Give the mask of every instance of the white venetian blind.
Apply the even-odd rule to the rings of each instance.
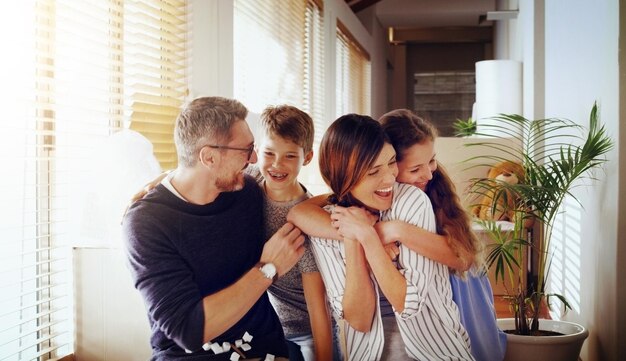
[[[355,39],[341,22],[337,22],[336,59],[336,115],[339,116],[349,113],[370,114],[370,59],[369,55]]]
[[[174,92],[172,69],[167,65],[169,44],[184,38],[184,1],[119,1],[28,0],[12,3],[12,10],[0,13],[0,40],[5,51],[0,64],[0,108],[4,110],[0,120],[0,161],[4,165],[0,182],[0,335],[0,360],[46,360],[61,357],[73,352],[74,337],[71,250],[73,231],[79,226],[72,216],[72,197],[76,184],[92,161],[88,156],[97,143],[136,119],[145,102],[175,107],[179,93]],[[166,31],[177,35],[168,37],[161,32],[164,26],[156,19],[177,24]],[[163,122],[157,115],[170,112],[168,107],[154,108],[154,121]],[[144,46],[141,50],[127,51],[137,44]]]
[[[139,132],[150,140],[154,147],[154,153],[162,169],[174,169],[177,164],[177,156],[173,138],[173,132],[176,118],[188,92],[185,69],[186,65],[186,6],[184,0],[137,1],[126,1],[124,39],[125,83],[131,107],[130,128]]]
[[[324,64],[323,5],[322,0],[294,0],[290,1],[272,0],[253,1],[245,0],[235,0],[234,15],[234,96],[244,104],[251,112],[259,114],[267,105],[289,104],[297,107],[308,113],[314,121],[316,135],[313,150],[317,150],[321,137],[326,127],[324,90],[325,80]],[[300,180],[315,191],[316,185],[323,184],[317,170],[317,161],[302,169]],[[258,130],[258,124],[251,124],[253,130]]]
[[[324,46],[323,5],[320,1],[308,1],[305,22],[305,38],[304,101],[303,108],[313,119],[315,126],[315,136],[314,149],[316,151],[329,121],[325,117],[325,69],[324,65],[325,59]]]
[[[309,56],[311,35],[307,26],[307,16],[310,12],[308,0],[281,1],[277,0],[250,1],[246,0],[235,0],[234,13],[234,96],[255,113],[260,113],[267,105],[290,104],[311,112],[305,106],[311,106],[308,86],[313,79],[306,76],[313,76],[308,67],[312,64]]]

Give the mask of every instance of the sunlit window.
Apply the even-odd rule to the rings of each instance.
[[[278,0],[264,1],[236,0],[234,10],[234,97],[247,106],[252,113],[260,114],[267,105],[287,104],[295,106],[308,113],[314,121],[316,135],[314,145],[316,151],[329,120],[325,119],[324,78],[323,5],[319,0],[300,0],[287,2]],[[314,193],[325,191],[315,160],[308,166],[302,169],[299,179]],[[257,116],[249,116],[251,128],[260,136],[257,131]]]
[[[81,242],[76,237],[78,225],[73,202],[77,183],[95,160],[90,157],[96,145],[117,131],[140,122],[167,124],[173,129],[172,109],[181,104],[184,96],[185,5],[185,1],[109,1],[32,0],[16,2],[0,15],[0,39],[4,50],[0,65],[0,102],[3,112],[0,122],[0,157],[4,170],[0,182],[0,249],[0,360],[47,360],[72,353],[74,341],[71,246]],[[158,153],[159,139],[146,132]],[[162,159],[172,158],[164,153]]]
[[[370,114],[370,80],[371,75],[369,55],[354,38],[343,24],[338,22],[337,32],[336,51],[336,116],[340,116],[348,113]]]

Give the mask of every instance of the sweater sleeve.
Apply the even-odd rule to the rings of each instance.
[[[403,318],[410,318],[420,312],[429,291],[429,287],[434,281],[435,276],[436,262],[417,253],[405,246],[401,245],[398,260],[399,271],[405,278],[407,287],[404,309],[399,316]],[[384,220],[398,220],[406,222],[435,233],[435,219],[431,203],[425,193],[415,187],[402,184],[396,188],[397,196],[391,209]]]
[[[192,271],[170,241],[172,234],[167,232],[161,226],[164,222],[139,202],[137,206],[131,209],[124,220],[123,233],[125,237],[128,262],[135,288],[139,290],[144,300],[150,321],[169,338],[173,340],[183,349],[196,350],[201,348],[203,342],[204,322],[204,314],[201,294],[192,277]],[[170,229],[175,229],[169,221]]]

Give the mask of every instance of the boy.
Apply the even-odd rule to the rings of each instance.
[[[292,206],[312,196],[304,186],[298,182],[297,178],[301,168],[309,163],[314,155],[312,149],[314,134],[313,122],[309,115],[293,106],[283,105],[274,107],[266,107],[261,116],[262,139],[257,149],[258,159],[257,165],[249,167],[246,172],[255,177],[265,194],[265,235],[268,240],[286,221],[286,215]],[[304,255],[295,267],[271,285],[269,289],[270,301],[278,313],[290,350],[290,359],[319,360],[332,360],[333,344],[330,316],[327,309],[324,285],[310,249],[306,247]]]

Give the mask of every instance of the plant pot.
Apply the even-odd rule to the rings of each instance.
[[[541,319],[539,325],[541,330],[553,331],[564,334],[563,336],[525,336],[510,334],[507,333],[507,347],[504,361],[526,361],[530,360],[537,361],[578,361],[581,348],[585,340],[588,336],[588,330],[584,327],[578,324],[570,322],[544,319]],[[503,330],[511,330],[515,328],[513,318],[497,319],[499,328]]]

